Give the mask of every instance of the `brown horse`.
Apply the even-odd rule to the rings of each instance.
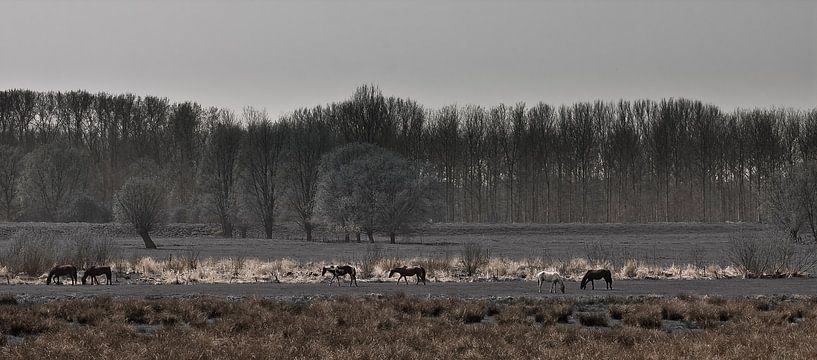
[[[422,280],[423,284],[426,285],[426,270],[422,267],[414,267],[408,268],[404,266],[391,269],[388,277],[390,278],[396,273],[400,275],[397,282],[398,285],[401,279],[405,278],[406,285],[408,283],[407,277],[413,276],[417,277],[417,285]]]
[[[331,286],[332,282],[336,279],[339,287],[340,285],[340,277],[344,277],[346,274],[350,275],[350,287],[353,282],[355,286],[358,286],[356,280],[356,271],[354,267],[348,265],[336,266],[333,265],[328,267],[323,267],[321,275],[324,276],[327,272],[333,275],[332,279],[330,279],[329,285]]]
[[[46,283],[50,284],[53,278],[55,278],[55,284],[61,284],[60,277],[63,276],[69,276],[72,281],[72,285],[75,285],[77,280],[77,268],[72,265],[59,265],[52,268],[48,274],[48,277]]]
[[[112,272],[109,266],[100,267],[92,266],[90,268],[86,269],[83,276],[81,281],[84,286],[88,277],[92,277],[92,284],[100,285],[96,277],[100,275],[105,275],[107,279],[106,285],[112,285]]]
[[[612,279],[611,272],[606,269],[601,269],[597,270],[589,270],[584,276],[581,281],[580,289],[586,289],[586,285],[589,281],[591,284],[593,290],[594,288],[594,280],[601,279],[603,278],[605,281],[608,289],[612,290]]]

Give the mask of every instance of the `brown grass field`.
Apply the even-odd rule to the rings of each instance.
[[[602,359],[610,358],[647,359],[687,358],[704,359],[812,359],[817,357],[817,302],[813,299],[754,298],[732,299],[705,297],[607,299],[598,303],[562,300],[500,300],[423,299],[402,295],[282,301],[256,299],[228,300],[223,298],[123,299],[62,300],[38,304],[17,304],[13,297],[0,297],[0,359],[224,359],[228,358],[287,359],[530,359],[569,358]]]

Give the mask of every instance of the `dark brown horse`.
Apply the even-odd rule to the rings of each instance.
[[[608,289],[613,289],[612,284],[612,279],[611,272],[606,269],[601,269],[597,270],[589,270],[584,276],[581,281],[580,289],[586,289],[586,285],[589,281],[591,284],[591,288],[594,289],[594,280],[603,279],[605,280]]]
[[[112,285],[112,272],[110,266],[105,266],[101,267],[91,266],[90,268],[86,269],[83,276],[81,281],[84,286],[88,277],[92,277],[92,284],[100,285],[96,277],[100,275],[105,275],[107,280],[106,284]]]
[[[321,275],[324,276],[327,272],[333,275],[332,279],[330,279],[329,285],[331,286],[332,282],[336,279],[339,287],[340,285],[340,277],[344,277],[346,274],[350,275],[350,287],[353,282],[355,286],[358,286],[356,280],[356,271],[354,267],[348,265],[334,266],[324,267],[323,266]]]
[[[56,266],[50,270],[46,283],[49,285],[54,277],[56,284],[61,284],[60,277],[63,276],[69,276],[72,281],[72,285],[75,285],[77,280],[77,268],[72,265],[60,265]]]
[[[426,270],[422,267],[413,267],[409,268],[405,266],[404,266],[391,269],[388,277],[390,278],[396,273],[400,275],[397,282],[399,285],[400,279],[406,278],[405,283],[408,284],[407,278],[411,276],[417,276],[417,285],[422,280],[423,284],[426,285]]]

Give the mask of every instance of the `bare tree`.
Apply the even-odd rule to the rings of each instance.
[[[804,223],[805,219],[805,215],[803,204],[802,179],[798,171],[791,168],[788,172],[779,174],[769,179],[765,194],[765,205],[770,217],[775,225],[792,241],[797,241],[800,229]]]
[[[60,221],[62,213],[68,206],[70,202],[85,191],[88,179],[87,178],[89,168],[86,153],[74,147],[51,144],[40,148],[27,155],[23,171],[23,193],[26,204],[30,210],[35,212],[34,216],[40,217],[52,221]]]
[[[233,121],[232,114],[226,111],[219,111],[218,116],[218,122],[212,125],[202,156],[202,168],[199,177],[199,182],[203,192],[207,195],[204,199],[206,208],[212,213],[217,216],[222,226],[222,236],[231,237],[233,232],[233,218],[237,210],[236,179],[238,157],[244,130]]]
[[[287,170],[284,174],[287,184],[286,201],[290,210],[296,214],[295,219],[304,230],[307,241],[312,241],[312,233],[314,228],[315,198],[317,191],[318,175],[321,157],[335,145],[335,138],[328,124],[322,117],[323,111],[320,107],[314,109],[302,109],[295,112],[288,120],[290,131],[285,160]]]
[[[6,220],[11,222],[15,218],[14,214],[17,200],[17,192],[20,180],[20,176],[23,160],[22,153],[15,147],[7,145],[0,145],[0,202],[2,202]]]
[[[127,223],[131,223],[137,232],[142,238],[147,249],[155,249],[156,245],[152,240],[149,234],[153,229],[156,224],[160,223],[162,210],[164,209],[166,193],[164,185],[157,179],[153,177],[133,177],[128,180],[116,194],[114,198],[114,210],[116,218],[119,222]]]
[[[282,154],[285,148],[285,140],[288,134],[285,123],[272,123],[265,112],[247,108],[244,113],[244,117],[247,124],[246,134],[242,145],[240,158],[242,182],[245,187],[245,191],[249,194],[248,205],[258,216],[263,224],[266,238],[271,240],[279,196],[281,192],[279,168],[282,161]]]

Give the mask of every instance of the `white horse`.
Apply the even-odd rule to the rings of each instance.
[[[535,275],[537,279],[538,283],[538,292],[541,293],[542,285],[546,283],[551,283],[551,293],[556,293],[555,287],[557,283],[559,283],[561,292],[564,293],[565,291],[564,279],[558,272],[540,271]]]

